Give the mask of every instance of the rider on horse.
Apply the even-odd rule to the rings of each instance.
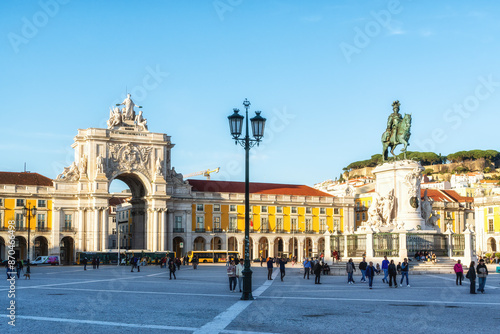
[[[392,103],[393,109],[393,113],[389,116],[387,125],[387,129],[386,136],[388,137],[383,139],[388,140],[392,142],[395,142],[397,137],[397,133],[399,126],[401,123],[403,119],[399,111],[400,104],[398,100]]]

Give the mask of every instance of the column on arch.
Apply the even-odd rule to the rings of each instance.
[[[93,225],[92,238],[92,243],[91,250],[94,251],[99,251],[99,241],[100,229],[99,231],[100,225],[99,219],[100,215],[98,206],[93,208],[94,221],[92,225]]]
[[[104,207],[100,209],[102,209],[101,230],[102,231],[101,236],[101,251],[105,251],[104,250],[109,248],[108,242],[109,234],[110,236],[109,229],[109,216],[108,207]]]
[[[169,209],[167,215],[167,236],[166,234],[167,240],[168,250],[170,251],[174,251],[173,248],[173,242],[172,237],[173,233],[174,215],[174,211],[171,209]]]

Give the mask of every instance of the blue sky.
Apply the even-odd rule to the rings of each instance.
[[[150,131],[168,133],[176,145],[172,151],[172,162],[177,171],[185,174],[210,168],[221,167],[221,173],[212,175],[214,179],[244,180],[244,151],[231,140],[226,117],[247,98],[252,102],[251,111],[260,110],[268,122],[263,144],[251,151],[251,181],[311,184],[338,176],[345,165],[381,152],[380,139],[394,100],[400,100],[402,113],[411,113],[413,120],[409,149],[446,154],[465,149],[500,149],[497,138],[500,100],[500,37],[499,3],[492,1],[471,2],[461,1],[249,1],[245,0],[187,1],[13,1],[0,2],[0,55],[0,90],[2,98],[3,120],[0,125],[0,171],[22,171],[26,161],[28,170],[54,178],[73,160],[71,145],[78,128],[104,127],[112,105],[123,100],[127,88],[136,103],[143,105]]]

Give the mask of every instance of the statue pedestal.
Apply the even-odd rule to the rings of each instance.
[[[394,199],[393,216],[393,223],[398,229],[407,231],[425,229],[425,223],[421,215],[420,181],[421,177],[421,172],[425,169],[417,162],[406,159],[401,161],[389,162],[375,168],[373,172],[376,178],[376,192],[381,196],[385,196],[392,192]]]

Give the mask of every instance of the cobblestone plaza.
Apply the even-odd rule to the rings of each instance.
[[[200,265],[197,270],[184,266],[178,271],[176,280],[168,280],[168,270],[153,266],[143,267],[140,272],[131,273],[128,267],[103,266],[85,271],[79,266],[57,267],[33,267],[31,280],[16,280],[16,327],[8,326],[7,312],[3,312],[0,328],[9,332],[70,333],[301,333],[306,330],[313,333],[332,333],[369,331],[395,333],[401,331],[417,333],[454,333],[458,330],[479,323],[483,329],[493,332],[499,327],[500,319],[494,311],[499,307],[500,278],[499,274],[489,274],[484,295],[470,295],[468,281],[462,286],[456,286],[453,275],[410,275],[411,287],[391,288],[381,282],[382,276],[376,276],[373,290],[369,290],[366,283],[358,283],[360,277],[355,277],[356,285],[346,285],[346,276],[321,276],[322,285],[313,284],[314,278],[304,280],[299,266],[288,265],[284,283],[278,279],[279,270],[275,268],[273,281],[266,280],[266,268],[254,267],[254,301],[239,301],[240,294],[229,292],[225,265]],[[2,289],[4,302],[7,298],[8,283],[4,282]]]

